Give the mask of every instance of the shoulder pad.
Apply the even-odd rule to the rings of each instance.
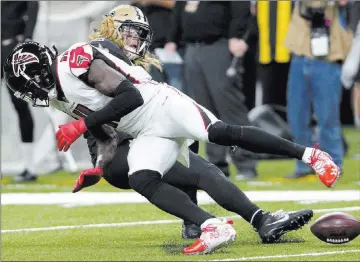
[[[120,48],[117,44],[110,40],[105,38],[100,38],[90,41],[90,45],[91,45],[98,49],[100,52],[105,53],[109,53],[117,58],[122,60],[128,64],[131,65],[131,61],[129,59],[126,55],[122,48]]]
[[[66,51],[68,51],[69,59],[69,64],[70,70],[74,75],[78,77],[87,72],[92,61],[94,57],[93,47],[87,43],[78,43],[73,45]]]

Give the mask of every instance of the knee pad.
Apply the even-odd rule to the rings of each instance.
[[[208,130],[209,136],[209,141],[213,143],[225,146],[228,146],[237,145],[242,136],[242,128],[241,126],[231,125],[225,123],[221,121],[218,121],[210,126]]]
[[[164,183],[161,179],[161,176],[159,172],[151,170],[141,170],[134,173],[129,176],[129,184],[133,190],[134,190],[139,193],[150,201],[153,196],[156,192]]]

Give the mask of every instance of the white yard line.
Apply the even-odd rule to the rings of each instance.
[[[178,223],[182,221],[180,220],[157,220],[153,221],[147,221],[125,222],[120,223],[98,224],[79,225],[65,226],[57,226],[51,227],[35,228],[15,229],[5,230],[1,230],[1,233],[10,233],[29,232],[46,231],[61,230],[76,229],[95,228],[99,228],[120,227],[128,227],[142,225],[148,225],[165,224],[169,224]]]
[[[32,232],[45,231],[64,230],[75,229],[94,228],[98,228],[121,227],[127,227],[143,225],[169,224],[178,223],[182,222],[182,220],[156,220],[154,221],[147,221],[125,222],[120,223],[98,224],[79,225],[63,226],[45,227],[39,228],[33,228],[15,229],[1,230],[1,233],[11,233]],[[360,206],[355,206],[353,207],[338,208],[324,209],[320,209],[312,210],[316,213],[320,213],[348,211],[356,211],[360,210]],[[241,216],[229,216],[226,218],[235,219],[241,219]]]
[[[237,258],[232,258],[217,260],[210,260],[213,261],[240,261],[257,260],[268,259],[283,258],[302,257],[316,256],[333,255],[339,254],[354,253],[360,253],[360,250],[358,249],[356,250],[352,250],[334,251],[324,252],[310,253],[292,254],[286,255],[282,255],[262,256],[243,257]]]
[[[64,205],[68,207],[82,205],[119,204],[142,203],[148,203],[148,200],[136,192],[80,192],[75,194],[71,193],[64,193],[61,192],[57,193],[5,193],[1,194],[1,205],[55,205],[53,204]],[[246,191],[245,193],[252,202],[282,202],[287,201],[324,202],[353,201],[360,201],[360,190],[313,190],[299,191],[293,190],[295,191]],[[205,192],[202,191],[198,193],[198,200],[199,204],[210,204],[214,203],[213,199]]]

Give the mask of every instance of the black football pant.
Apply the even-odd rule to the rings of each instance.
[[[236,185],[229,181],[221,171],[214,165],[193,152],[190,152],[190,168],[187,168],[178,162],[163,176],[162,181],[183,191],[190,197],[182,203],[177,203],[171,202],[170,195],[167,195],[169,205],[180,210],[176,213],[181,213],[185,217],[189,218],[188,220],[199,225],[198,221],[201,221],[200,216],[196,216],[196,213],[201,213],[197,206],[193,211],[181,207],[191,206],[191,201],[197,205],[196,190],[201,189],[207,192],[219,205],[228,210],[236,213],[243,217],[246,221],[250,222],[252,216],[259,208],[249,200],[246,196]],[[117,151],[113,161],[104,168],[104,178],[107,182],[115,187],[122,189],[130,189],[128,173],[129,169],[127,161],[127,157],[129,150],[129,138],[124,137],[119,143]],[[96,162],[96,142],[92,136],[88,136],[87,140],[93,164]]]

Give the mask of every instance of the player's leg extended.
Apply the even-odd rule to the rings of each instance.
[[[310,165],[320,176],[320,180],[328,187],[333,186],[341,173],[339,167],[335,165],[330,156],[326,153],[314,148],[305,147],[269,133],[262,129],[251,126],[246,126],[230,125],[218,120],[211,112],[199,105],[187,99],[174,96],[166,102],[172,106],[167,106],[168,114],[172,124],[176,123],[176,128],[172,128],[172,134],[182,137],[188,137],[196,140],[200,140],[226,146],[231,146],[235,145],[256,153],[263,153],[288,156],[302,161]]]
[[[196,224],[201,226],[203,232],[196,243],[183,251],[184,253],[189,254],[209,253],[221,245],[235,241],[236,231],[225,220],[221,220],[208,213],[193,203],[185,193],[178,189],[163,181],[161,177],[175,162],[179,154],[181,145],[170,139],[156,137],[142,136],[136,139],[132,142],[128,156],[129,170],[129,182],[131,187],[136,191],[145,197],[153,204],[162,210],[185,220],[189,220]]]
[[[103,177],[108,183],[118,188],[125,189],[130,189],[128,173],[129,173],[129,167],[127,161],[127,157],[129,150],[129,141],[127,140],[120,143],[113,162],[112,160],[104,169],[104,173]],[[182,236],[184,239],[188,239],[199,237],[201,233],[200,227],[190,221],[184,221],[182,228]],[[190,198],[193,203],[197,205],[197,200],[196,195],[197,189],[193,188],[180,186],[179,189],[187,194]],[[166,173],[173,173],[173,167]],[[175,167],[177,165],[182,165],[176,161]],[[166,179],[162,179],[166,182]]]
[[[312,210],[303,210],[293,213],[278,212],[276,215],[262,210],[255,204],[250,201],[248,197],[215,166],[196,154],[190,153],[190,169],[179,164],[175,164],[171,172],[168,172],[164,177],[168,183],[177,186],[195,187],[206,191],[219,205],[228,210],[236,213],[242,217],[257,230],[263,243],[270,243],[274,242],[282,235],[286,232],[299,229],[311,219],[313,214]]]
[[[125,136],[121,135],[121,139],[119,140],[117,150],[113,160],[109,163],[103,168],[104,173],[102,177],[110,184],[115,187],[121,189],[131,189],[129,182],[129,176],[128,178],[129,168],[127,158],[129,152],[130,136]],[[182,229],[182,234],[183,238],[194,238],[198,237],[201,233],[200,227],[196,225],[189,221],[184,221]],[[97,158],[97,152],[96,139],[89,133],[86,134],[88,147],[93,165],[95,165]],[[81,184],[77,185],[79,187],[73,191],[78,191],[85,187],[95,184],[100,180],[100,176],[86,176]],[[190,198],[193,203],[197,204],[197,199],[196,195],[197,189],[192,187],[180,186],[178,187],[187,194]],[[173,173],[173,167],[167,173]],[[178,163],[174,165],[182,165]],[[180,175],[177,172],[176,175]],[[166,178],[164,180],[166,183]]]
[[[337,181],[340,175],[340,168],[333,162],[331,157],[326,153],[316,148],[305,147],[269,133],[259,128],[250,126],[241,126],[229,125],[220,121],[208,127],[209,141],[211,142],[224,145],[235,145],[256,153],[263,153],[288,156],[302,161],[312,167],[319,176],[322,183],[329,187],[333,187]]]
[[[259,128],[251,126],[246,126],[230,125],[223,122],[218,119],[210,112],[205,108],[188,99],[180,97],[173,97],[167,101],[170,105],[168,108],[170,121],[166,122],[179,126],[171,130],[175,130],[172,135],[185,136],[195,140],[201,140],[206,142],[210,142],[226,146],[231,146],[236,145],[253,152],[258,153],[266,153],[271,154],[284,155],[299,159],[302,159],[306,148],[300,145],[291,142],[282,138],[273,135]]]
[[[152,203],[164,211],[181,218],[190,221],[200,226],[205,220],[215,217],[204,211],[194,204],[186,194],[180,190],[168,184],[162,180],[162,176],[173,166],[179,154],[180,145],[174,141],[170,139],[156,137],[142,136],[132,141],[128,155],[129,173],[129,184],[133,189],[148,199]]]
[[[127,161],[127,157],[129,150],[129,141],[127,140],[118,145],[118,149],[114,158],[114,161],[111,161],[104,169],[104,174],[103,176],[106,181],[113,186],[122,189],[130,189],[128,173],[129,173],[129,167]],[[184,221],[182,228],[182,238],[186,239],[190,239],[199,237],[201,233],[200,227],[190,221]],[[172,185],[178,188],[189,196],[192,202],[197,205],[197,189],[193,187],[184,186],[178,185]],[[176,173],[176,166],[181,166],[183,167],[180,163],[176,162],[174,166],[169,170],[163,178],[163,182],[167,182],[167,173],[170,176],[179,175],[183,175],[180,173]]]

